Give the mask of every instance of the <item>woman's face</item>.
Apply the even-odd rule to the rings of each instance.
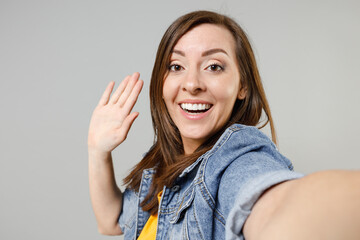
[[[184,147],[185,154],[190,154],[223,126],[229,120],[236,98],[242,99],[245,95],[239,91],[240,87],[240,77],[235,52],[235,40],[228,30],[220,26],[212,24],[201,24],[188,32],[181,37],[175,46],[172,52],[168,73],[164,81],[163,92],[163,97],[169,113],[180,132]]]

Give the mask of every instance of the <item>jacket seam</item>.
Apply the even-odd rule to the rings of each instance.
[[[199,232],[199,235],[202,237],[200,238],[204,240],[204,238],[201,231],[198,221],[196,215],[195,206],[193,206],[193,213],[197,228]]]
[[[224,217],[222,213],[217,209],[215,203],[214,198],[210,193],[208,190],[204,179],[205,175],[205,171],[209,158],[221,148],[228,140],[232,135],[233,133],[238,131],[242,129],[241,128],[236,126],[232,126],[228,132],[215,147],[217,147],[210,152],[209,153],[203,160],[200,166],[199,171],[199,180],[196,185],[200,185],[200,191],[204,199],[212,210],[215,212],[214,216],[221,224],[225,226],[226,222]]]
[[[136,213],[132,214],[134,215],[123,225],[129,229],[131,229],[134,224],[130,225],[130,224],[136,217]]]
[[[225,226],[225,220],[222,214],[215,206],[215,204],[211,198],[210,199],[211,195],[207,190],[203,181],[202,183],[198,184],[203,186],[200,186],[200,191],[204,199],[212,210],[215,212],[214,216],[221,224]],[[204,193],[203,189],[204,187],[204,190],[208,193]],[[222,219],[218,218],[221,217]],[[209,197],[210,200],[208,200]]]

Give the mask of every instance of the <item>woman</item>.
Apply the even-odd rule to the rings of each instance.
[[[360,186],[359,172],[322,172],[304,177],[300,174],[293,172],[291,162],[280,154],[271,140],[254,127],[260,125],[260,118],[263,113],[268,120],[261,127],[269,123],[271,128],[272,140],[276,143],[274,126],[251,47],[245,33],[232,19],[216,13],[205,11],[196,11],[178,18],[168,29],[160,42],[153,70],[150,87],[151,112],[156,139],[153,146],[141,161],[125,179],[128,188],[122,194],[115,182],[111,151],[124,141],[129,130],[138,113],[131,111],[143,85],[138,73],[126,77],[113,94],[114,82],[109,84],[94,111],[90,125],[88,142],[89,155],[90,194],[100,233],[111,235],[125,234],[125,239],[220,239],[263,239],[295,239],[345,236],[356,240],[360,235],[358,228],[360,221],[359,190],[354,191],[353,186]],[[328,220],[329,210],[333,210],[337,218]],[[338,203],[346,203],[347,209],[339,211]],[[343,189],[344,184],[350,189]],[[308,196],[313,196],[310,203]]]

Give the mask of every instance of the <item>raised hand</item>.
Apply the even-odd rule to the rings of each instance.
[[[143,86],[143,81],[139,79],[139,73],[135,73],[130,76],[127,76],[120,84],[114,93],[110,96],[113,90],[115,83],[113,81],[109,83],[92,115],[89,128],[88,139],[88,145],[89,149],[104,153],[109,153],[124,141],[132,124],[138,115],[138,112],[131,112],[134,105],[135,104]]]

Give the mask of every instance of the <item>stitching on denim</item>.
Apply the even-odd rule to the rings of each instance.
[[[209,204],[210,208],[214,210],[215,209],[215,202],[213,199],[213,198],[207,189],[205,184],[204,177],[205,168],[207,164],[208,160],[208,158],[207,158],[200,167],[200,171],[199,176],[200,174],[199,180],[197,183],[197,185],[201,185],[199,187],[204,199],[205,199],[208,204]],[[203,189],[203,187],[206,192],[205,194],[203,190]],[[208,197],[210,199],[210,203],[208,199]],[[214,207],[212,207],[213,205]]]
[[[165,215],[170,214],[171,214],[175,213],[177,208],[170,208],[172,209],[168,209],[160,210],[160,214],[167,214]]]
[[[134,224],[133,222],[132,226],[130,223],[135,219],[136,215],[136,213],[134,213],[132,217],[124,224],[124,226],[130,229],[131,229]]]
[[[173,206],[175,207],[168,207],[164,208],[160,207],[159,210],[160,213],[165,214],[171,214],[175,212],[179,207],[177,206]],[[175,195],[174,193],[175,199],[170,202],[173,202],[178,203],[180,196],[180,194],[179,193],[175,193]]]
[[[170,223],[167,227],[167,228],[168,229],[162,228],[166,230],[163,230],[167,232],[166,233],[164,236],[163,234],[164,238],[161,238],[162,239],[166,239],[170,240],[174,238],[172,236],[173,234],[174,226],[171,224]],[[157,235],[156,239],[157,239],[160,239],[160,237],[159,235],[159,238],[158,238],[158,234],[159,234],[157,231]]]
[[[136,230],[135,228],[136,238],[138,238],[140,234],[140,229],[143,229],[141,228],[140,227],[140,220],[141,222],[142,227],[145,225],[144,220],[144,213],[141,208],[140,206],[141,198],[141,193],[143,193],[144,192],[142,188],[144,187],[144,181],[145,181],[143,177],[144,175],[150,173],[148,172],[152,172],[150,168],[150,171],[145,170],[142,177],[139,188],[139,195],[137,201],[138,202],[137,205],[136,222],[135,224]],[[152,179],[151,180],[152,182]]]
[[[199,226],[198,220],[197,219],[195,210],[195,206],[193,206],[193,214],[196,224],[199,234],[200,236],[202,237],[200,238],[204,240],[204,236],[202,235],[201,230]]]
[[[206,188],[206,185],[205,187],[204,181],[202,181],[198,183],[200,190],[203,196],[203,197],[211,208],[212,209],[214,210],[215,207],[215,203],[212,197]],[[204,192],[205,190],[206,192],[206,193]]]
[[[221,224],[225,225],[225,220],[223,216],[220,212],[216,207],[214,199],[211,195],[206,186],[204,179],[205,174],[205,169],[208,162],[208,160],[224,143],[228,141],[228,140],[234,132],[241,130],[242,129],[238,126],[232,126],[227,133],[215,147],[214,145],[213,151],[210,152],[203,160],[199,168],[199,176],[195,183],[197,185],[199,185],[200,191],[204,199],[212,210],[215,212],[214,216]]]
[[[188,231],[187,225],[188,221],[188,213],[185,213],[185,215],[183,223],[183,239],[185,240],[189,240]]]
[[[233,133],[238,131],[242,129],[238,126],[231,126],[228,130],[226,134],[227,135],[225,135],[221,138],[219,143],[214,146],[212,151],[210,152],[215,153],[226,141],[227,143],[227,141]]]
[[[222,219],[218,218],[217,214],[214,214],[215,219],[217,219],[224,227],[226,223],[225,224],[225,219]],[[214,208],[215,212],[219,214],[219,217],[223,218],[223,217],[215,207],[215,210]]]
[[[188,195],[185,195],[182,199],[181,203],[180,204],[178,208],[177,206],[176,217],[178,215],[182,205],[184,201],[184,198]]]
[[[183,177],[184,174],[186,174],[192,170],[196,165],[201,164],[201,162],[205,159],[206,159],[211,155],[217,151],[217,149],[221,147],[233,133],[237,131],[242,130],[242,128],[241,126],[233,125],[227,129],[224,133],[224,134],[227,133],[221,139],[220,137],[220,142],[213,146],[213,148],[202,155],[189,167],[184,170],[180,175],[180,177]]]
[[[177,215],[181,214],[180,213],[181,210],[181,212],[184,211],[185,207],[184,209],[181,209],[182,206],[184,202],[185,197],[187,197],[189,195],[194,195],[194,189],[192,186],[191,191],[190,190],[184,195],[186,196],[182,197],[182,200],[180,204],[176,209],[177,209],[176,212],[175,216],[174,217],[175,219],[179,219],[181,217]],[[194,196],[193,196],[191,200],[192,203],[194,197]],[[187,209],[190,205],[186,207]]]
[[[221,224],[225,225],[225,220],[223,216],[215,206],[215,203],[211,202],[209,202],[208,197],[203,191],[203,186],[206,184],[198,184],[202,186],[198,187],[200,188],[200,191],[204,199],[208,204],[211,209],[215,212],[214,216]],[[210,195],[208,192],[207,194],[210,196]],[[206,188],[205,189],[206,191]]]
[[[204,181],[204,174],[205,170],[208,160],[224,143],[228,141],[228,140],[234,132],[241,129],[240,127],[236,126],[232,126],[232,127],[228,129],[231,129],[231,131],[229,130],[226,135],[221,138],[221,141],[217,144],[214,146],[213,150],[210,151],[209,154],[206,155],[201,163],[198,172],[199,170],[199,176],[196,183],[201,183],[199,182]]]
[[[160,208],[160,212],[163,213],[171,212],[176,210],[177,209],[179,208],[175,206],[176,207],[172,207]]]

